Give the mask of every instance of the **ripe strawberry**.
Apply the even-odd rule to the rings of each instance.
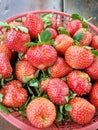
[[[98,82],[96,82],[92,87],[92,88],[90,92],[90,102],[96,107],[98,107]]]
[[[91,65],[93,61],[94,57],[93,59],[93,55],[90,50],[87,49],[81,46],[74,45],[74,46],[69,47],[66,52],[65,54],[65,58],[68,65],[70,65],[72,68],[77,69],[83,69]]]
[[[12,68],[9,61],[8,56],[4,53],[0,53],[0,77],[3,78],[10,78],[12,74]]]
[[[54,104],[52,102],[45,98],[39,97],[40,98],[35,98],[35,99],[31,101],[27,107],[26,112],[27,117],[33,126],[37,128],[44,128],[48,127],[52,125],[56,117],[56,110]]]
[[[9,82],[4,86],[5,87],[1,89],[0,92],[1,93],[3,94],[3,99],[2,103],[6,106],[11,107],[19,107],[23,105],[25,103],[27,99],[27,91],[23,88],[22,87],[21,81],[20,83],[18,80],[13,80]]]
[[[58,105],[62,105],[66,103],[65,95],[66,96],[70,95],[69,94],[69,89],[66,83],[60,79],[58,78],[53,78],[49,80],[48,86],[48,90],[47,90],[49,98],[56,104]]]
[[[7,32],[5,42],[9,49],[19,52],[21,52],[25,53],[27,51],[28,47],[24,45],[26,44],[25,43],[31,42],[30,41],[30,37],[28,33],[25,33],[21,31],[13,29],[11,29]]]
[[[98,80],[98,57],[95,57],[93,62],[90,66],[85,69],[86,72],[92,79],[97,80]]]
[[[82,22],[79,20],[73,20],[69,21],[66,25],[66,29],[68,33],[69,32],[71,36],[73,36],[75,32],[79,29],[83,27]]]
[[[33,46],[28,49],[27,54],[27,58],[30,63],[37,68],[41,69],[45,69],[43,68],[53,65],[54,61],[55,62],[57,58],[57,53],[55,49],[50,45],[46,44],[43,44],[39,46]]]
[[[78,95],[82,96],[83,95],[89,93],[91,89],[91,84],[89,75],[84,72],[76,70],[72,71],[72,72],[68,74],[67,78],[67,82],[69,87],[72,91]]]
[[[93,105],[85,99],[78,97],[74,97],[76,98],[71,99],[69,103],[71,105],[72,109],[73,110],[69,111],[69,113],[73,121],[79,124],[85,124],[89,123],[94,116],[95,112],[95,108],[94,105]]]
[[[41,82],[39,86],[40,91],[41,90],[44,90],[45,93],[47,93],[48,87],[48,85],[50,78],[46,78],[43,80],[41,80]]]
[[[28,61],[22,60],[23,61],[18,61],[16,64],[16,69],[15,74],[16,72],[16,78],[23,83],[27,83],[30,79],[34,78],[35,70],[35,69]]]
[[[57,36],[54,43],[54,46],[58,52],[64,55],[66,50],[71,46],[73,45],[73,39],[71,37],[64,34],[61,34]]]
[[[92,34],[88,31],[83,28],[81,28],[77,31],[76,32],[74,35],[75,36],[80,33],[83,33],[83,35],[80,41],[79,42],[80,45],[87,46],[91,43],[92,39]]]
[[[92,46],[93,48],[98,50],[98,35],[94,35],[96,36],[93,36],[91,44],[91,48]]]
[[[41,19],[41,18],[36,15],[32,13],[28,13],[26,17],[26,19],[24,25],[25,26],[28,28],[30,35],[32,38],[37,38],[38,36],[38,34],[40,34],[44,27],[44,25]]]
[[[11,57],[11,52],[6,45],[7,44],[2,43],[4,44],[0,44],[0,53],[5,53],[10,61]]]
[[[56,62],[55,62],[53,66],[50,67],[50,73],[53,78],[57,78],[65,76],[70,72],[72,71],[72,68],[66,63],[65,59],[61,58],[63,57],[58,57]]]
[[[55,39],[57,35],[58,35],[56,30],[52,28],[46,28],[46,30],[50,31],[52,35],[51,39]]]

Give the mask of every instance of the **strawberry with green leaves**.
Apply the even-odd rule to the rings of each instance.
[[[28,28],[30,36],[33,38],[37,38],[39,34],[40,34],[44,27],[44,24],[40,17],[39,17],[36,15],[32,13],[29,13],[26,15],[26,19],[24,23],[24,26]]]
[[[35,72],[36,71],[35,67],[32,66],[29,62],[25,60],[20,60],[22,61],[18,61],[16,64],[15,72],[16,76],[17,79],[23,83],[26,83],[30,80],[34,78]]]
[[[55,78],[59,78],[65,76],[72,71],[72,68],[66,63],[65,59],[61,58],[63,57],[58,57],[56,61],[50,68],[50,73],[51,77]]]
[[[26,102],[28,95],[26,89],[22,88],[22,85],[20,81],[16,80],[11,80],[13,81],[10,81],[7,83],[6,84],[0,91],[1,94],[3,95],[2,100],[2,104],[9,107],[19,107],[23,105],[24,105],[25,101]]]
[[[83,98],[79,97],[74,97],[76,98],[71,99],[69,103],[72,109],[72,110],[69,111],[69,114],[74,122],[79,123],[77,124],[82,124],[83,125],[89,123],[94,116],[95,114],[95,109],[94,104],[93,106],[90,102]]]
[[[56,30],[52,28],[49,27],[45,29],[49,31],[50,31],[52,35],[51,38],[51,39],[55,39],[57,35],[58,35]]]
[[[67,83],[70,89],[75,93],[80,96],[85,95],[83,94],[88,94],[90,92],[92,85],[91,84],[89,75],[84,72],[77,70],[76,70],[72,71],[72,72],[68,74],[67,79]]]
[[[29,103],[26,109],[26,113],[27,117],[33,126],[37,128],[41,128],[43,129],[48,127],[52,125],[56,118],[56,109],[53,103],[49,100],[45,98],[41,97],[37,98],[36,98]]]

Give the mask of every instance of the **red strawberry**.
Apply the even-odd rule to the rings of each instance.
[[[62,105],[66,103],[65,95],[66,96],[70,95],[69,94],[69,89],[66,83],[60,79],[58,78],[53,78],[49,80],[48,86],[48,90],[47,90],[49,98],[56,104],[58,105]]]
[[[27,99],[27,91],[23,88],[22,87],[21,81],[20,83],[18,80],[13,80],[9,82],[4,86],[5,87],[1,89],[0,92],[1,93],[3,94],[3,99],[2,103],[6,106],[11,107],[19,107],[23,105],[25,103]]]
[[[81,46],[74,45],[74,46],[69,47],[66,52],[65,54],[65,58],[68,65],[70,65],[72,68],[77,69],[83,69],[91,65],[93,61],[94,57],[93,59],[93,55],[90,50],[87,49]]]
[[[91,48],[92,46],[93,48],[98,50],[98,35],[94,35],[96,36],[93,36],[91,44]]]
[[[41,90],[44,90],[45,93],[47,93],[48,87],[48,85],[50,78],[46,78],[43,80],[41,80],[41,82],[39,86],[40,91]]]
[[[30,79],[34,78],[35,70],[35,69],[28,61],[22,60],[23,61],[18,61],[16,64],[16,71],[15,71],[17,79],[23,83],[27,83]]]
[[[25,53],[27,51],[28,47],[24,45],[26,44],[25,43],[31,42],[30,41],[30,37],[28,33],[25,33],[21,31],[13,29],[11,29],[7,32],[6,37],[6,38],[5,42],[9,49],[19,52],[21,52]]]
[[[88,31],[83,28],[81,28],[77,31],[76,32],[74,35],[75,36],[81,32],[82,33],[83,33],[82,39],[79,41],[80,46],[81,45],[86,46],[90,44],[92,40],[92,34]]]
[[[8,56],[4,53],[0,53],[0,77],[3,78],[10,78],[12,74],[12,68],[9,61]]]
[[[98,82],[96,82],[92,87],[92,88],[90,92],[90,102],[96,107],[98,107]]]
[[[28,51],[27,52],[27,58],[30,63],[37,68],[41,69],[45,69],[43,68],[53,65],[54,61],[55,62],[57,58],[57,53],[55,49],[50,45],[46,44],[43,44],[39,46],[34,46],[30,47]]]
[[[2,43],[4,44],[0,44],[0,53],[5,53],[10,61],[11,57],[11,52],[6,45],[7,44]]]
[[[71,105],[72,109],[73,110],[69,111],[69,113],[73,121],[79,124],[85,124],[89,123],[94,116],[95,114],[95,109],[94,105],[93,105],[85,99],[78,97],[76,97],[72,99],[71,100],[69,103]]]
[[[73,45],[73,39],[70,37],[64,34],[61,34],[57,36],[54,43],[54,46],[58,52],[64,55],[66,50],[71,46]]]
[[[90,92],[91,88],[91,84],[89,75],[84,72],[76,70],[72,71],[72,72],[68,74],[67,78],[67,82],[69,87],[72,91],[78,95],[82,95],[81,96]]]
[[[58,35],[56,30],[52,28],[46,28],[46,30],[50,31],[52,35],[51,39],[55,39],[57,35]]]
[[[98,57],[96,57],[95,56],[94,61],[90,66],[85,69],[86,72],[92,79],[97,80],[98,80]]]
[[[63,57],[58,57],[56,62],[55,62],[53,66],[50,67],[50,73],[53,78],[57,78],[65,76],[70,72],[72,71],[72,68],[66,63],[65,59],[61,58]]]
[[[24,25],[25,26],[28,28],[30,35],[32,38],[37,38],[38,36],[38,34],[40,34],[44,27],[44,25],[41,19],[41,18],[36,15],[32,13],[28,13],[26,17],[26,19]]]
[[[26,112],[27,117],[33,126],[37,128],[44,128],[48,127],[52,125],[56,117],[56,110],[54,104],[52,102],[45,98],[39,97],[40,98],[35,98],[35,99],[31,101],[27,107]]]
[[[71,20],[73,21],[69,21],[66,26],[67,33],[68,31],[72,37],[73,36],[75,32],[79,29],[83,27],[82,22],[79,20]]]

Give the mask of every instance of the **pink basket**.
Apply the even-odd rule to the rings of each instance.
[[[85,125],[79,125],[73,122],[70,122],[64,121],[60,123],[54,123],[50,128],[42,129],[45,130],[94,130],[98,129],[98,108],[96,111],[96,114],[89,124]],[[33,127],[28,120],[22,117],[18,112],[14,112],[12,111],[11,113],[7,115],[2,113],[1,111],[0,114],[0,115],[9,122],[18,128],[22,130],[40,130],[38,129]],[[67,23],[70,17],[70,14],[68,14],[61,12],[55,11],[44,10],[40,11],[33,11],[31,12],[37,15],[40,15],[44,13],[50,13],[54,15],[54,16],[57,20],[57,24],[61,24],[66,25],[66,21]],[[12,17],[6,20],[6,22],[10,23],[11,22],[15,20],[16,19],[25,19],[25,17],[28,12],[22,14],[20,14]],[[90,23],[88,23],[91,31],[92,31],[93,34],[98,34],[98,28],[92,24]],[[1,32],[2,34],[4,31],[4,29],[2,29]]]

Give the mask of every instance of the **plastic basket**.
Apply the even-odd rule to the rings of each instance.
[[[85,125],[78,125],[77,123],[73,122],[69,122],[65,121],[65,120],[59,123],[55,123],[50,127],[42,130],[94,130],[98,129],[98,110],[97,108],[96,113],[94,117],[89,124]],[[2,117],[13,125],[22,130],[40,130],[38,129],[33,127],[28,120],[24,118],[17,112],[15,112],[11,111],[11,113],[7,115],[1,112],[0,113],[0,114]],[[33,13],[37,15],[40,15],[44,13],[50,13],[54,15],[54,16],[57,20],[57,24],[66,25],[66,24],[68,21],[70,17],[70,14],[69,14],[62,12],[55,11],[45,10],[40,10],[42,11],[38,10],[40,11],[30,11]],[[16,19],[25,19],[25,17],[28,12],[22,14],[20,14],[7,19],[8,20],[4,20],[9,23],[15,20]],[[90,28],[90,31],[94,34],[98,34],[98,28],[92,24],[90,23],[88,23]],[[2,28],[0,33],[2,33],[0,34],[4,33],[5,30]]]

